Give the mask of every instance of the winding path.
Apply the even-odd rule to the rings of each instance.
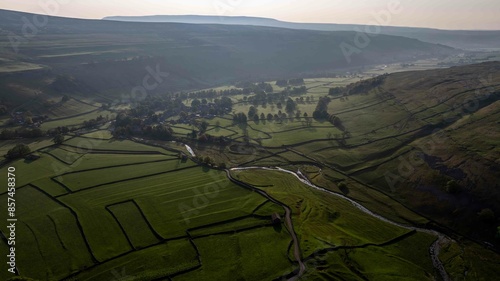
[[[294,256],[299,265],[299,270],[296,275],[288,279],[288,281],[297,281],[305,273],[306,267],[302,260],[299,240],[294,230],[293,223],[291,216],[291,209],[285,204],[272,197],[264,191],[251,185],[233,178],[230,172],[232,171],[245,170],[257,170],[278,171],[294,175],[299,181],[308,186],[315,189],[343,199],[349,201],[354,207],[367,214],[385,222],[399,227],[432,235],[437,236],[436,241],[430,246],[429,251],[434,268],[438,271],[443,281],[451,281],[451,279],[447,273],[442,263],[439,259],[439,255],[441,247],[440,243],[447,240],[452,240],[445,235],[437,231],[429,229],[415,227],[401,224],[390,220],[369,210],[357,202],[343,195],[315,185],[312,183],[299,171],[297,173],[277,167],[273,168],[259,167],[242,167],[225,170],[229,180],[239,185],[249,189],[263,196],[272,202],[279,205],[285,209],[285,224],[291,235],[294,245]],[[194,157],[194,152],[188,145],[184,144],[192,156]]]
[[[244,168],[234,168],[230,170],[226,170],[226,173],[229,180],[239,185],[252,190],[257,193],[263,196],[272,202],[279,205],[285,209],[285,223],[288,230],[292,238],[294,246],[294,256],[299,264],[299,271],[297,275],[290,278],[288,281],[293,281],[297,280],[305,273],[306,267],[302,260],[302,257],[300,247],[299,240],[294,230],[293,223],[291,216],[292,213],[290,208],[285,204],[279,201],[272,197],[264,191],[251,185],[236,179],[231,175],[230,171],[246,169]],[[260,169],[266,169],[265,167]]]
[[[439,258],[440,247],[440,243],[448,239],[451,240],[443,234],[434,230],[404,225],[390,220],[369,210],[357,202],[343,195],[326,189],[315,185],[312,183],[299,171],[297,173],[277,167],[275,168],[253,167],[248,167],[244,168],[235,168],[230,170],[257,170],[278,171],[294,175],[299,181],[308,186],[315,189],[338,197],[348,201],[355,207],[361,211],[380,220],[393,225],[403,228],[433,235],[438,237],[436,241],[430,246],[429,250],[434,268],[438,271],[444,281],[451,281],[451,280]],[[271,198],[263,190],[261,194],[269,198],[274,202],[278,202]],[[305,270],[301,268],[296,278],[300,277]],[[296,236],[292,229],[293,236]],[[229,170],[227,175],[230,176]],[[292,219],[287,217],[287,220]],[[294,248],[298,250],[298,247]],[[259,189],[256,190],[258,193]]]

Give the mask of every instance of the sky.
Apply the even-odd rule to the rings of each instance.
[[[250,16],[274,18],[280,20],[294,22],[365,24],[379,23],[383,25],[398,26],[427,27],[445,29],[490,29],[500,30],[500,0],[326,0],[316,0],[312,1],[298,0],[183,0],[179,1],[169,0],[1,0],[0,9],[12,10],[77,18],[100,19],[107,16],[160,15],[187,15]]]

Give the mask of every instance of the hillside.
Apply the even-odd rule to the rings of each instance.
[[[488,280],[500,274],[499,256],[494,250],[500,246],[499,219],[499,164],[500,61],[444,69],[396,73],[360,80],[356,77],[305,78],[301,87],[289,89],[276,85],[276,81],[245,85],[253,90],[230,87],[181,94],[174,100],[169,96],[150,96],[130,109],[118,106],[103,110],[73,99],[63,101],[54,108],[53,116],[80,109],[83,115],[42,121],[41,129],[59,130],[60,125],[71,127],[58,145],[49,138],[3,140],[2,149],[24,141],[39,157],[6,161],[0,170],[11,178],[15,168],[16,202],[16,239],[23,242],[16,246],[17,270],[21,275],[42,280],[108,280],[119,277],[134,280],[301,280],[387,280],[387,275],[397,280]],[[60,78],[54,86],[67,87],[74,81]],[[0,200],[6,202],[12,195],[4,189]],[[11,274],[5,270],[0,272],[0,278],[7,281]],[[0,246],[8,253],[7,239],[0,239]],[[0,229],[5,238],[11,232],[4,224]],[[89,125],[88,119],[106,115]],[[300,83],[293,79],[278,84]],[[5,211],[0,218],[8,219]]]
[[[82,87],[75,89],[86,94],[91,93],[109,97],[124,92],[130,92],[134,87],[142,85],[144,77],[148,74],[147,67],[159,70],[161,83],[151,88],[150,93],[158,93],[211,86],[217,84],[246,80],[258,80],[273,77],[277,78],[304,75],[317,75],[357,67],[448,55],[457,52],[453,49],[402,37],[384,36],[373,37],[366,48],[359,49],[347,60],[340,47],[341,42],[354,45],[355,32],[335,32],[283,29],[268,27],[182,24],[176,23],[139,23],[72,19],[49,16],[47,25],[39,29],[33,38],[20,37],[16,54],[9,41],[10,36],[0,36],[2,65],[5,70],[0,78],[5,91],[12,91],[20,77],[18,73],[30,70],[32,78],[31,83],[54,80],[56,76],[62,74]],[[23,27],[23,18],[33,19],[33,15],[2,10],[0,14],[1,35],[20,35]],[[51,87],[40,82],[32,88],[50,92]]]
[[[351,134],[345,148],[322,156],[327,150],[318,147],[315,155],[353,177],[390,194],[408,206],[464,234],[480,239],[494,240],[500,212],[500,162],[498,113],[500,113],[500,62],[486,63],[445,69],[391,74],[383,78],[381,83],[374,84],[369,80],[348,86],[349,100],[363,97],[363,104],[348,110],[344,106],[332,102],[329,106],[329,113],[338,116]],[[487,209],[497,215],[487,219],[478,214]],[[334,159],[332,155],[350,153],[349,160],[343,157]]]
[[[365,25],[349,24],[332,24],[310,23],[298,23],[281,21],[268,18],[246,17],[214,16],[195,16],[191,15],[181,16],[157,15],[159,16],[147,16],[125,17],[116,16],[106,17],[103,20],[143,22],[171,22],[201,24],[247,25],[286,28],[304,30],[335,31],[346,31],[365,30]],[[402,36],[412,38],[431,43],[447,45],[456,48],[472,50],[500,48],[500,31],[462,30],[444,30],[428,28],[381,26],[380,33],[385,35]]]

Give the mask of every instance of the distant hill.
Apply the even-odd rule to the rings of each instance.
[[[131,17],[121,16],[105,17],[104,20],[142,22],[173,22],[182,23],[205,24],[244,25],[263,26],[284,28],[327,31],[342,31],[365,30],[365,25],[345,24],[298,23],[280,21],[274,19],[254,17],[209,16],[185,15],[159,15],[155,16],[143,16]],[[466,49],[483,49],[500,48],[500,31],[451,30],[444,30],[427,28],[399,27],[383,26],[381,29],[381,34],[400,36],[412,38],[431,43],[447,45],[455,48]]]
[[[372,38],[365,48],[355,49],[348,61],[339,45],[343,43],[354,47],[355,32],[347,31],[332,32],[231,25],[164,23],[145,23],[74,19],[49,16],[47,25],[37,29],[34,38],[21,37],[25,19],[32,19],[34,15],[24,13],[0,10],[0,31],[4,36],[0,36],[0,44],[6,47],[0,49],[0,67],[3,62],[11,64],[22,63],[24,67],[38,67],[38,78],[30,81],[51,81],[58,75],[67,75],[85,93],[98,93],[102,96],[118,95],[143,84],[144,79],[154,68],[169,75],[161,78],[161,83],[150,89],[150,93],[160,93],[206,87],[218,84],[246,80],[261,80],[273,78],[319,75],[376,64],[383,64],[455,54],[457,50],[445,46],[426,43],[413,39],[402,37],[382,35]],[[22,74],[4,73],[0,78],[0,86],[6,94],[13,89],[12,80]],[[18,38],[17,53],[10,43],[9,38]],[[36,89],[46,89],[41,83],[32,86]],[[32,93],[26,85],[21,85],[25,92]],[[35,76],[33,69],[30,75]],[[21,78],[15,81],[25,81]]]

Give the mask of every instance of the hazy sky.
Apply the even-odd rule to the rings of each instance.
[[[495,29],[500,30],[500,0],[316,0],[312,1],[298,0],[184,0],[180,1],[168,0],[1,0],[0,9],[6,9],[46,14],[46,10],[58,12],[49,14],[68,17],[89,18],[99,19],[106,16],[119,15],[177,15],[188,14],[268,17],[286,21],[301,22],[336,23],[347,23],[368,24],[375,19],[374,14],[384,11],[388,11],[388,4],[392,2],[399,2],[401,6],[401,12],[391,14],[388,25],[401,26],[430,27],[446,29]],[[44,10],[42,3],[59,3],[56,8],[52,7]]]

